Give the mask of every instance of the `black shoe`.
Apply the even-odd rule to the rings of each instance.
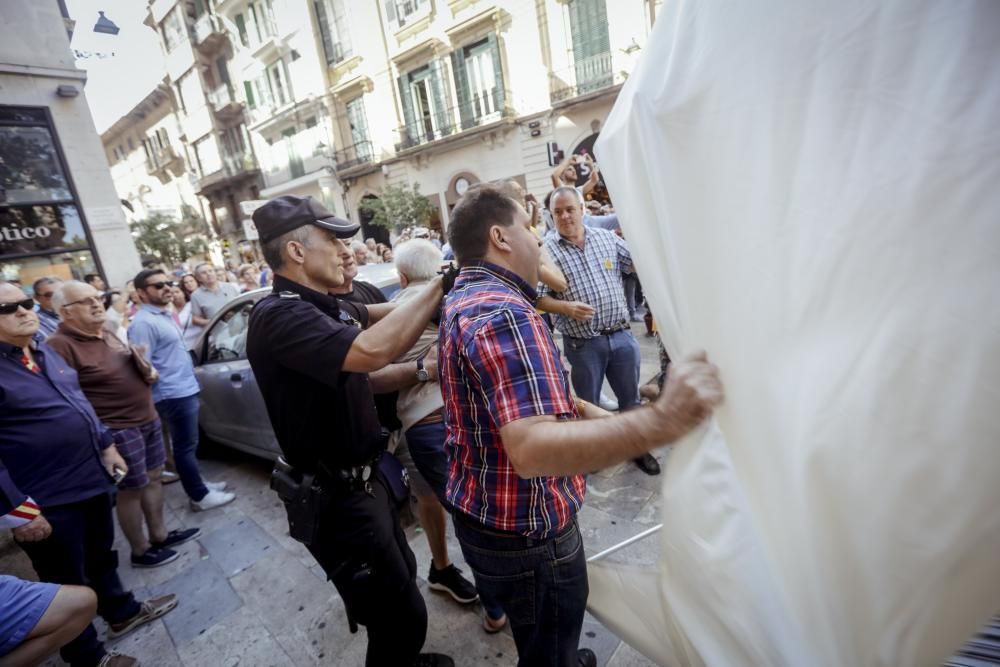
[[[187,529],[170,531],[162,542],[151,542],[151,547],[159,549],[174,547],[196,538],[200,535],[201,529],[196,527]]]
[[[138,556],[131,554],[131,565],[135,568],[153,568],[161,566],[176,560],[179,556],[175,551],[165,548],[152,547],[144,553]]]
[[[454,661],[447,655],[432,653],[421,653],[413,663],[413,667],[454,667]],[[596,657],[595,659],[594,667],[596,667]]]
[[[474,585],[461,575],[461,570],[452,564],[442,570],[437,570],[432,563],[429,570],[428,581],[429,588],[447,593],[458,602],[464,604],[475,602],[479,597]]]
[[[597,663],[597,659],[595,654],[591,649],[585,648],[580,648],[578,651],[578,665],[581,667],[596,667]]]
[[[648,475],[652,476],[659,475],[661,471],[660,465],[651,454],[647,453],[633,460],[637,466],[641,470]]]

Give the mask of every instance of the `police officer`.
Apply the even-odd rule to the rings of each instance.
[[[279,469],[272,481],[288,508],[291,535],[304,542],[342,595],[351,625],[364,625],[368,633],[367,666],[454,665],[448,656],[420,653],[426,634],[427,610],[415,582],[416,564],[401,528],[389,483],[377,470],[386,442],[378,420],[368,374],[387,365],[412,346],[438,306],[443,295],[442,278],[435,279],[422,294],[369,328],[359,329],[328,292],[344,283],[341,254],[344,239],[354,236],[360,225],[338,218],[309,197],[282,196],[266,203],[253,214],[267,264],[274,270],[274,291],[259,302],[250,316],[247,353],[285,460],[292,467],[281,474],[299,484],[296,493],[278,486]]]

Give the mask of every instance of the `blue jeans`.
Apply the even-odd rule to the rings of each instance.
[[[553,667],[576,667],[578,663],[578,647],[589,589],[582,538],[575,519],[557,535],[543,539],[535,539],[512,533],[495,531],[479,524],[463,513],[455,511],[455,530],[466,560],[473,572],[478,590],[497,600],[507,614],[519,656],[518,667],[545,665]]]
[[[605,375],[623,411],[639,404],[638,390],[640,367],[640,348],[630,330],[624,330],[608,335],[601,335],[587,339],[564,336],[564,352],[571,366],[571,380],[574,388],[579,397],[594,404],[598,404]]]
[[[445,438],[445,427],[443,422],[415,425],[406,431],[406,441],[415,466],[428,483],[443,506],[450,511],[451,507],[446,498],[446,488],[448,472],[448,461],[443,445]],[[489,618],[496,620],[503,616],[504,610],[489,594],[477,586],[481,602]]]
[[[200,501],[209,492],[201,476],[195,453],[198,446],[198,428],[199,398],[197,393],[189,397],[165,399],[156,402],[155,406],[169,433],[177,471],[186,494],[194,501]]]

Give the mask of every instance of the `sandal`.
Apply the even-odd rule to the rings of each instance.
[[[485,632],[489,634],[495,634],[501,631],[506,627],[508,622],[507,615],[505,614],[496,620],[490,618],[489,615],[484,613],[482,623],[482,627]]]

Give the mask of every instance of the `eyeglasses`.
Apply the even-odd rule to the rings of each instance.
[[[85,304],[89,306],[97,305],[103,303],[99,297],[91,296],[75,301],[64,304],[64,307],[80,304]]]
[[[146,288],[151,288],[161,290],[166,287],[174,287],[175,283],[172,281],[160,281],[158,282],[147,283]]]
[[[0,315],[9,315],[15,313],[19,307],[24,309],[27,311],[32,311],[34,307],[34,300],[30,298],[11,303],[0,303]]]

